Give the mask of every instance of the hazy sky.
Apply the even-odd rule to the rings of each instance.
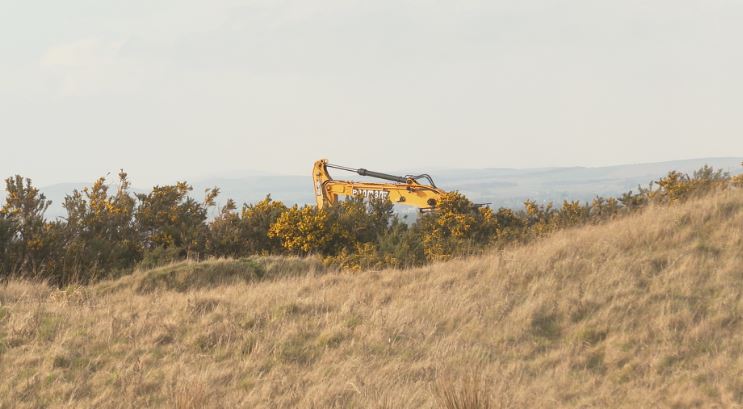
[[[326,157],[337,163],[379,170],[424,170],[447,167],[528,167],[562,165],[602,165],[713,156],[743,156],[743,2],[736,0],[572,0],[445,1],[365,0],[126,0],[0,0],[0,177],[21,173],[42,184],[89,180],[123,166],[140,183],[164,183],[180,177],[192,179],[235,170],[257,170],[295,174],[309,173],[313,160]]]

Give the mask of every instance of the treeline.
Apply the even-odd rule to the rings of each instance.
[[[63,200],[67,216],[58,220],[47,220],[44,215],[51,202],[27,179],[17,176],[6,179],[7,198],[0,211],[0,280],[10,277],[28,277],[42,279],[59,286],[87,282],[128,273],[138,267],[150,267],[177,260],[276,254],[319,255],[329,264],[346,269],[358,269],[413,266],[519,242],[527,242],[560,229],[588,223],[599,223],[640,209],[653,203],[665,204],[680,201],[712,191],[743,186],[743,176],[734,176],[706,166],[690,175],[673,172],[643,188],[612,198],[596,197],[590,204],[566,200],[559,206],[526,201],[521,210],[478,208],[460,193],[453,192],[446,195],[435,212],[424,213],[410,226],[393,213],[393,204],[386,200],[353,197],[325,210],[313,206],[289,207],[268,197],[258,203],[239,206],[230,199],[210,221],[207,215],[219,193],[217,188],[207,191],[201,202],[188,195],[193,188],[185,182],[155,187],[147,194],[132,194],[126,172],[121,171],[114,189],[101,177],[89,188],[74,191]]]

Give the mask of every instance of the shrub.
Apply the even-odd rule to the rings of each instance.
[[[91,187],[74,191],[65,198],[66,220],[45,221],[44,214],[50,203],[28,179],[16,176],[6,180],[7,197],[0,211],[0,279],[15,275],[35,276],[60,286],[75,282],[90,282],[106,276],[127,273],[136,265],[147,268],[187,258],[215,257],[243,257],[260,254],[316,254],[325,258],[325,264],[353,270],[389,267],[403,268],[481,251],[492,246],[502,247],[514,242],[524,242],[545,236],[557,230],[588,223],[598,223],[641,209],[650,204],[670,204],[730,187],[743,187],[743,175],[733,176],[705,165],[691,175],[673,171],[656,181],[615,198],[595,197],[591,203],[565,201],[558,207],[527,200],[521,210],[480,208],[458,192],[448,193],[441,199],[436,211],[424,214],[410,226],[393,214],[393,206],[387,199],[350,197],[336,205],[321,209],[311,206],[289,208],[268,196],[256,204],[246,204],[238,211],[235,201],[229,200],[212,221],[208,222],[207,214],[219,192],[217,188],[208,190],[202,203],[188,196],[192,189],[186,182],[165,186],[156,186],[148,193],[132,195],[126,173],[120,171],[117,189],[112,193],[104,177],[96,180]]]
[[[134,217],[142,239],[142,244],[145,249],[151,249],[157,247],[174,247],[183,249],[183,256],[190,258],[199,258],[203,252],[207,234],[206,218],[208,208],[214,206],[214,201],[220,190],[216,188],[207,191],[204,202],[200,203],[187,195],[193,188],[185,182],[179,182],[175,185],[163,186],[155,186],[149,194],[137,194],[139,202]]]
[[[241,257],[256,254],[276,254],[282,251],[280,238],[269,236],[270,228],[287,208],[282,202],[271,200],[270,195],[256,204],[244,205],[242,210],[238,215],[234,201],[230,199],[225,206],[221,209],[220,213],[209,225],[209,232],[208,253],[217,256]]]
[[[280,240],[274,237],[270,237],[268,233],[270,228],[287,208],[281,201],[273,201],[269,194],[265,199],[255,204],[244,205],[241,214],[241,224],[247,252],[251,254],[273,254],[282,252]]]
[[[295,205],[280,215],[269,230],[269,237],[279,239],[286,250],[290,253],[304,255],[312,253],[325,254],[328,247],[332,240],[328,211],[309,206],[299,207]]]
[[[45,257],[44,250],[49,244],[45,239],[45,223],[44,214],[51,203],[32,183],[30,179],[17,176],[6,179],[6,190],[7,194],[5,203],[0,210],[0,216],[3,220],[2,233],[5,237],[4,262],[6,274],[13,274],[28,273],[35,274],[42,270]]]
[[[418,222],[418,228],[426,257],[430,261],[447,259],[455,255],[467,254],[477,247],[489,243],[497,231],[497,220],[489,208],[478,208],[463,195],[458,192],[449,192],[441,199],[437,211],[425,214]]]
[[[96,180],[90,188],[84,188],[81,192],[76,190],[70,195],[66,196],[63,206],[67,211],[66,225],[61,226],[64,244],[62,256],[63,264],[59,267],[63,282],[69,281],[68,277],[74,276],[77,280],[85,282],[93,278],[105,275],[112,272],[121,272],[130,268],[142,258],[141,241],[133,221],[135,206],[135,200],[128,190],[130,185],[126,174],[122,170],[119,174],[119,187],[114,195],[108,195],[109,187],[103,177]]]

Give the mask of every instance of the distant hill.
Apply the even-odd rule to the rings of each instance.
[[[441,172],[436,178],[438,184],[446,190],[459,190],[475,202],[492,202],[495,207],[520,207],[524,200],[531,199],[541,202],[571,200],[591,201],[596,195],[607,196],[615,196],[630,190],[637,190],[638,185],[646,186],[651,180],[655,180],[673,170],[690,173],[706,165],[735,174],[743,172],[742,158],[730,158],[705,158],[686,160],[601,167],[576,167],[529,169],[475,169],[469,170],[455,169]]]
[[[541,202],[571,200],[591,201],[596,195],[615,196],[630,190],[637,190],[638,185],[646,186],[649,181],[657,179],[672,170],[690,173],[706,164],[736,174],[743,172],[742,157],[707,158],[651,163],[598,167],[568,167],[517,169],[497,168],[475,169],[446,169],[430,172],[438,186],[446,190],[459,190],[476,203],[491,203],[491,207],[520,207],[525,199],[531,199]],[[307,175],[288,176],[254,172],[217,175],[200,180],[190,181],[194,187],[193,196],[198,199],[202,198],[205,189],[217,186],[221,191],[219,203],[223,204],[227,198],[232,198],[239,204],[257,202],[270,193],[273,199],[280,200],[289,205],[315,203],[309,169]],[[40,188],[54,202],[47,214],[51,218],[66,215],[62,205],[64,196],[76,188],[81,189],[87,183],[63,183]],[[337,171],[331,175],[339,179],[364,179],[354,174]],[[425,169],[410,169],[399,174],[425,172]],[[147,191],[148,187],[137,186],[137,192]],[[374,168],[370,166],[371,170],[382,171],[388,170]],[[4,199],[4,192],[0,192],[0,199]]]

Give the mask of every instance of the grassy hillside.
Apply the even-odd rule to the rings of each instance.
[[[326,272],[313,260],[262,259],[177,264],[85,288],[63,291],[16,281],[0,287],[0,407],[168,407],[443,408],[447,396],[489,394],[493,407],[743,407],[743,192],[732,191],[672,208],[655,208],[608,224],[565,231],[534,244],[480,257],[453,261],[408,271],[370,271],[357,274]]]

